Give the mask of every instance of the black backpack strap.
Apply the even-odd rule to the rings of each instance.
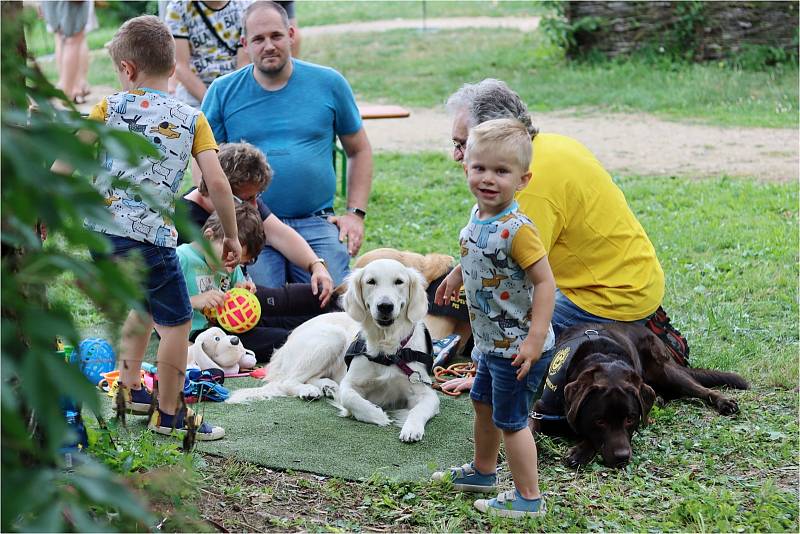
[[[233,56],[237,56],[237,51],[231,48],[225,40],[218,34],[216,30],[211,23],[204,12],[201,2],[197,1],[192,1],[192,4],[198,12],[207,28],[223,47],[225,49]]]

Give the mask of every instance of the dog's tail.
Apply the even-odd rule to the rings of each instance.
[[[713,370],[694,368],[686,368],[690,375],[698,382],[705,387],[711,387],[726,386],[736,389],[745,390],[749,389],[749,383],[742,377],[736,373]]]
[[[269,382],[261,386],[253,388],[246,388],[233,391],[226,402],[229,403],[246,403],[252,401],[270,399],[278,397],[282,397],[289,396],[289,392],[282,382],[277,381],[275,382]]]

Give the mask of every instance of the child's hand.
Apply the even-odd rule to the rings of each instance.
[[[234,268],[239,264],[242,250],[238,238],[225,237],[223,240],[222,260],[225,267],[232,270]]]
[[[441,283],[437,289],[434,300],[437,305],[447,305],[450,301],[458,298],[463,282],[463,276],[460,264],[453,269]]]
[[[512,366],[519,367],[519,369],[516,374],[517,380],[520,381],[526,377],[532,367],[541,358],[541,351],[533,347],[534,343],[529,343],[529,339],[526,339],[520,346],[519,352],[512,361]]]
[[[251,280],[250,279],[246,279],[236,284],[235,287],[239,288],[243,288],[254,294],[256,293],[256,287],[255,283]]]
[[[226,294],[217,289],[211,289],[193,297],[193,306],[197,309],[204,309],[209,307],[216,308],[221,306],[225,303]]]

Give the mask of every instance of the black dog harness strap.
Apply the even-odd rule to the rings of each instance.
[[[586,337],[590,340],[598,339],[602,337],[597,330],[589,329],[582,334],[561,342],[554,350],[554,354],[544,383],[543,390],[539,403],[539,412],[533,411],[529,414],[532,419],[551,421],[559,421],[567,419],[564,413],[564,383],[566,379],[568,369],[573,356],[579,347],[586,342]]]
[[[371,362],[386,366],[395,365],[407,376],[410,382],[415,383],[423,382],[430,385],[431,381],[426,379],[418,372],[411,369],[407,363],[412,362],[419,362],[424,364],[428,373],[432,373],[433,361],[432,353],[433,349],[431,336],[427,328],[424,328],[427,352],[417,351],[406,346],[415,332],[400,343],[401,348],[396,353],[389,355],[381,352],[376,356],[369,355],[366,350],[366,341],[360,333],[347,349],[345,356],[345,362],[348,369],[355,357],[362,356],[368,358]]]

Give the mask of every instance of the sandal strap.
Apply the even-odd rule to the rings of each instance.
[[[507,490],[509,491],[500,492],[496,498],[497,503],[501,504],[505,504],[507,502],[512,502],[516,500],[516,496],[514,490]]]
[[[477,473],[472,463],[467,463],[459,467],[455,467],[451,468],[452,478],[462,478],[473,475]]]

